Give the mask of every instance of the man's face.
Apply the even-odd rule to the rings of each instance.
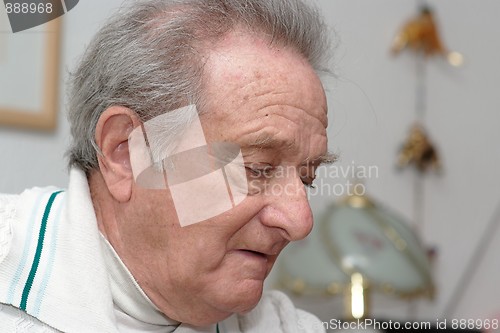
[[[222,142],[234,143],[240,146],[249,180],[249,194],[243,202],[231,210],[205,221],[184,227],[179,225],[169,191],[156,191],[134,188],[132,199],[136,201],[136,208],[128,217],[136,220],[121,236],[128,253],[124,257],[125,262],[149,297],[167,316],[180,321],[201,325],[218,321],[233,313],[242,313],[251,310],[260,299],[264,282],[281,250],[291,241],[303,239],[312,229],[312,216],[308,202],[304,183],[312,183],[314,167],[327,152],[327,109],[325,95],[320,81],[306,60],[290,50],[282,48],[269,48],[267,43],[242,34],[235,33],[228,36],[209,53],[206,62],[204,84],[204,112],[200,117],[207,143]]]

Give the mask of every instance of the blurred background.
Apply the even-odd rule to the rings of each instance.
[[[363,193],[390,211],[411,230],[418,241],[416,248],[408,252],[426,255],[425,268],[432,277],[432,298],[425,294],[403,299],[399,293],[366,289],[372,299],[364,316],[397,320],[428,320],[435,324],[437,319],[500,319],[500,265],[496,254],[500,252],[500,239],[496,227],[500,220],[496,211],[500,201],[500,130],[500,99],[498,91],[500,39],[499,0],[441,0],[415,1],[409,0],[315,0],[334,35],[335,49],[331,75],[324,79],[329,102],[329,148],[340,155],[340,162],[320,175],[317,192],[310,194],[311,204],[316,220],[333,220],[334,214],[328,206],[333,202],[340,202],[359,181]],[[67,78],[96,30],[123,1],[117,0],[84,0],[60,19],[61,39],[58,65],[56,123],[54,131],[17,128],[6,124],[0,126],[0,193],[18,193],[27,187],[53,185],[65,187],[68,179],[64,153],[69,141],[69,128],[65,116]],[[301,245],[309,248],[307,260],[286,252],[279,264],[297,272],[308,271],[308,276],[298,276],[298,288],[283,288],[302,306],[318,315],[324,321],[346,317],[345,287],[352,282],[351,270],[346,270],[343,260],[350,249],[340,248],[341,258],[328,259],[328,247],[310,245],[312,241],[321,243],[317,222],[310,242]],[[427,56],[404,44],[398,54],[391,52],[409,20],[419,16],[424,3],[431,7],[442,48]],[[405,166],[401,159],[408,147],[410,130],[416,122],[425,130],[432,148],[426,171],[419,171],[414,160]],[[0,19],[0,89],[6,89],[7,66],[25,61],[21,58],[9,59],[8,45],[11,33],[2,12]],[[316,279],[317,283],[338,279],[337,291],[307,293],[307,279]],[[0,94],[1,99],[30,100],[21,83],[20,88],[7,96]],[[395,266],[384,273],[404,279],[413,268]],[[277,268],[269,279],[267,287],[284,287],[283,277]],[[451,51],[459,51],[463,58],[462,66],[452,66],[447,57]],[[384,281],[370,281],[370,272],[360,268],[366,280],[373,285]],[[373,250],[362,260],[376,260]],[[392,248],[389,240],[387,247],[396,252],[405,252]],[[320,267],[316,272],[307,262]],[[383,234],[380,242],[388,241]],[[5,101],[0,100],[0,112]],[[336,267],[333,273],[329,266]]]

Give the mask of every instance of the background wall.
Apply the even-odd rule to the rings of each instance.
[[[436,11],[443,38],[448,47],[466,55],[465,67],[453,69],[440,59],[433,59],[428,66],[428,92],[426,125],[443,158],[444,172],[441,176],[431,175],[425,178],[424,224],[421,233],[424,243],[438,247],[435,275],[438,292],[436,300],[417,302],[409,306],[384,299],[376,299],[374,314],[388,318],[395,316],[405,318],[436,318],[443,313],[465,268],[500,199],[500,156],[497,144],[500,140],[500,119],[498,90],[500,41],[498,37],[500,2],[493,0],[434,0],[429,2]],[[327,80],[330,115],[330,148],[341,154],[340,165],[378,166],[378,177],[365,180],[370,194],[410,220],[414,217],[414,173],[409,170],[399,172],[395,170],[396,153],[415,117],[414,109],[415,91],[415,60],[408,52],[394,58],[389,55],[390,43],[401,24],[416,12],[416,2],[396,0],[316,0],[340,41],[336,51],[335,71],[339,78]],[[98,26],[122,2],[118,0],[85,0],[63,17],[61,94],[58,130],[52,135],[0,128],[0,192],[21,192],[25,187],[51,185],[65,186],[67,179],[64,152],[69,140],[69,129],[64,117],[65,95],[65,81]],[[500,273],[495,253],[500,253],[500,236],[494,236],[493,245],[479,263],[470,288],[464,291],[464,300],[458,304],[455,318],[482,318],[495,316],[500,312],[498,284]],[[317,306],[315,311],[325,320],[339,316],[338,300],[334,300],[331,307]],[[316,216],[323,212],[325,204],[335,198],[316,195],[311,203]]]
[[[373,314],[383,317],[421,318],[434,319],[443,315],[472,254],[500,202],[500,151],[496,146],[500,139],[500,101],[496,87],[500,72],[497,55],[500,50],[500,39],[495,36],[500,27],[496,15],[500,9],[500,1],[439,0],[427,2],[435,9],[441,34],[447,47],[464,54],[466,63],[462,68],[453,68],[441,59],[433,59],[428,63],[427,76],[428,88],[426,126],[443,159],[444,171],[442,175],[425,176],[423,224],[421,234],[424,243],[437,247],[438,255],[435,267],[437,294],[434,302],[422,301],[410,305],[375,297]],[[396,154],[415,118],[415,59],[412,54],[405,53],[393,58],[388,50],[396,32],[406,20],[417,12],[417,1],[382,0],[374,1],[352,0],[317,0],[325,17],[340,39],[340,44],[336,52],[336,71],[339,78],[329,85],[330,125],[329,131],[330,147],[341,154],[340,165],[378,166],[379,177],[367,179],[366,184],[369,193],[378,200],[410,220],[414,217],[414,190],[415,174],[410,170],[399,172],[395,169]],[[498,316],[500,292],[496,286],[500,280],[500,270],[496,253],[500,253],[500,237],[496,232],[486,255],[480,260],[461,301],[456,305],[455,318],[482,318]],[[312,207],[318,217],[324,210],[324,205],[332,199],[322,196],[313,198]],[[336,315],[323,304],[316,308],[324,320]]]
[[[55,133],[49,134],[8,129],[0,126],[0,192],[17,193],[28,187],[53,185],[65,187],[68,179],[66,161],[63,155],[69,142],[69,126],[66,120],[65,112],[66,100],[66,83],[69,76],[69,72],[73,70],[91,38],[105,19],[113,13],[114,9],[118,8],[123,1],[117,0],[100,1],[96,0],[86,0],[80,2],[77,6],[62,17],[62,38],[60,92],[60,110],[58,118],[58,126]]]

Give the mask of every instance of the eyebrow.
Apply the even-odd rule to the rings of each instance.
[[[311,164],[315,166],[326,165],[334,164],[334,163],[338,161],[339,157],[338,154],[337,154],[330,152],[328,152],[312,160],[307,160],[302,164]]]
[[[247,145],[248,148],[257,148],[264,149],[285,147],[290,147],[294,144],[293,143],[278,138],[268,133],[265,133],[260,135],[254,140]]]
[[[247,148],[257,148],[261,149],[278,148],[283,148],[287,149],[293,146],[293,143],[285,141],[270,135],[269,132],[261,135],[257,138],[247,145]],[[301,164],[304,165],[311,164],[315,166],[326,165],[332,164],[338,161],[339,155],[331,152],[326,153],[313,159],[308,158]]]

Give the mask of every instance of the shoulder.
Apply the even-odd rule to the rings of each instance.
[[[56,189],[55,187],[40,188],[36,187],[34,188],[25,190],[25,191],[17,195],[0,193],[0,264],[5,259],[12,245],[13,234],[15,230],[24,225],[26,221],[30,218],[32,210],[43,203],[42,199]]]
[[[287,333],[291,332],[304,333],[323,333],[325,331],[321,322],[317,317],[305,311],[296,308],[288,296],[279,291],[270,291],[265,293],[258,306],[249,313],[241,317],[240,322],[243,332],[280,332]]]
[[[281,314],[282,319],[286,320],[288,318],[296,320],[296,323],[292,323],[297,326],[297,332],[304,333],[316,333],[325,332],[321,321],[314,315],[306,311],[299,309],[297,309],[289,297],[281,291],[274,290],[267,292],[264,296],[264,298],[268,298],[274,303],[275,307]]]
[[[0,194],[0,261],[1,263],[9,251],[12,239],[11,221],[14,217],[16,213],[16,208],[19,197],[19,195]]]
[[[6,194],[0,193],[0,216],[6,216],[6,214],[11,213],[13,209],[14,211],[15,206],[20,195]]]
[[[321,321],[314,315],[301,309],[297,309],[298,315],[298,324],[299,332],[310,333],[325,333],[325,327]]]
[[[19,332],[42,333],[53,333],[60,332],[30,316],[24,312],[10,305],[0,304],[0,332]]]

